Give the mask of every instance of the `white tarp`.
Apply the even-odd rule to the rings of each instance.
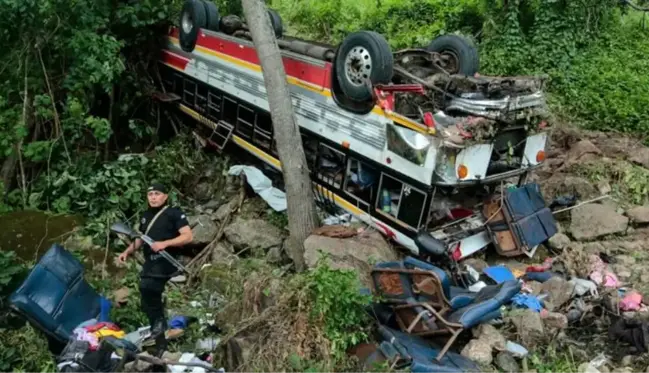
[[[252,166],[236,165],[230,168],[228,172],[231,175],[239,175],[244,172],[248,183],[258,195],[268,203],[270,207],[279,212],[286,210],[287,206],[285,193],[282,191],[272,186],[271,180],[267,177],[258,169]]]

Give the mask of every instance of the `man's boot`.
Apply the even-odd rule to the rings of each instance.
[[[166,349],[168,344],[165,333],[167,324],[165,318],[159,318],[154,324],[151,329],[151,337],[155,342],[156,350],[156,355],[160,358]]]

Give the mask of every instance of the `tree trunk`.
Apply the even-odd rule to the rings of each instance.
[[[265,85],[267,91],[270,111],[279,157],[281,162],[287,198],[287,204],[288,222],[290,234],[286,248],[287,253],[294,263],[297,271],[303,271],[305,267],[304,256],[304,241],[317,226],[317,218],[312,191],[312,186],[308,171],[300,134],[293,111],[292,102],[286,79],[286,75],[280,52],[267,10],[265,3],[261,0],[242,0],[243,11],[261,64]]]

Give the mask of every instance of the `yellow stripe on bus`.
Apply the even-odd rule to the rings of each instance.
[[[263,72],[260,66],[207,48],[198,45],[194,48],[201,52],[221,59],[242,67],[258,72]],[[428,134],[428,131],[415,122],[408,119],[392,113],[386,113],[383,109],[378,106],[374,106],[372,113],[385,117],[408,128],[423,134]],[[330,98],[332,97],[330,89],[318,86],[309,82],[293,77],[287,75],[287,80],[290,84],[302,87],[311,91]],[[174,46],[179,47],[179,40],[174,37],[170,36],[168,37]]]
[[[243,139],[236,135],[232,135],[233,141],[238,145],[257,156],[267,163],[278,168],[281,172],[281,162],[277,159]],[[363,211],[341,197],[320,185],[316,184],[316,188],[323,194],[332,196],[335,203],[357,215],[365,214]],[[181,110],[201,123],[208,122],[213,129],[218,125],[207,118],[202,118],[197,112],[182,104],[178,104]]]

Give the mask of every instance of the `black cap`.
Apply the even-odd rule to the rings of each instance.
[[[165,186],[163,184],[159,183],[155,182],[157,183],[153,183],[147,188],[147,192],[153,191],[157,191],[162,193],[167,194],[167,190]]]

